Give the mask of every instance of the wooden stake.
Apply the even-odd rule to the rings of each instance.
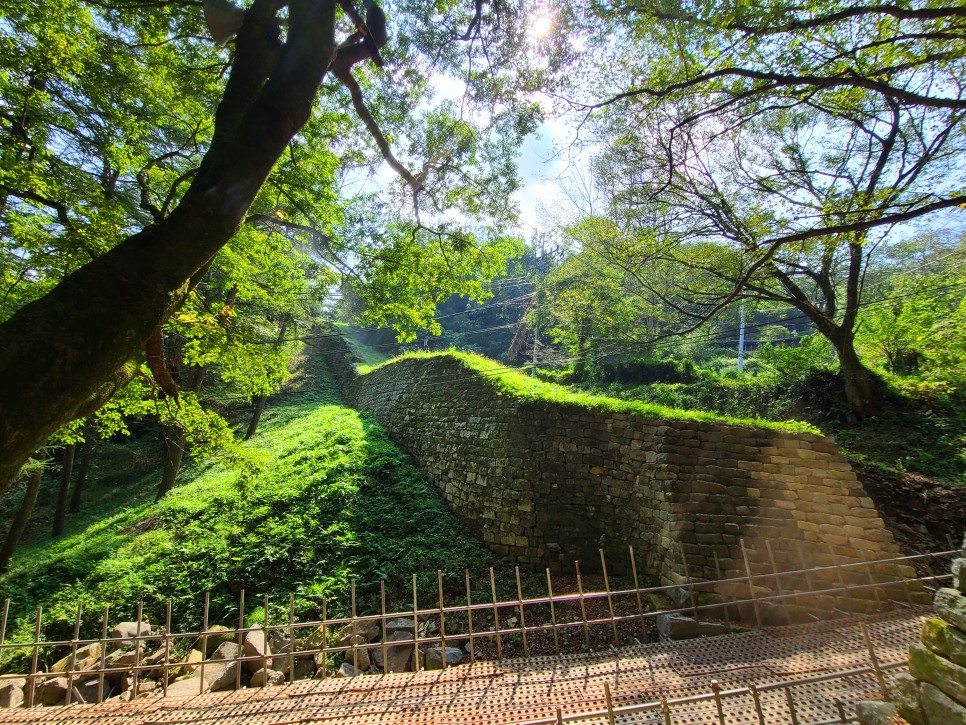
[[[77,643],[80,637],[80,630],[82,618],[82,603],[78,602],[74,630],[71,646],[71,652],[66,670],[67,678],[67,688],[66,705],[70,705],[72,701],[72,696],[74,692],[74,688],[73,684],[74,678],[74,670],[76,666]]]
[[[860,622],[859,624],[863,639],[868,651],[875,676],[881,691],[883,698],[887,701],[891,699],[883,672],[880,667],[879,661],[874,649],[872,640],[870,636],[865,622]]]
[[[615,645],[618,643],[618,635],[613,604],[605,558],[604,549],[599,549],[599,554],[601,562],[610,617],[612,630],[613,641]]]
[[[815,590],[809,574],[810,567],[808,567],[804,554],[801,541],[796,540],[796,548],[801,568],[804,572],[807,587],[810,592],[814,592]]]
[[[103,702],[104,677],[104,671],[106,668],[106,657],[108,628],[109,606],[104,606],[102,614],[102,622],[100,648],[101,652],[99,673],[98,678],[98,688],[97,703]]]
[[[263,641],[270,650],[268,633],[269,617],[269,595],[265,594],[263,601],[263,610],[264,614],[263,621]],[[268,665],[268,660],[266,659],[261,661],[259,669],[270,669]],[[268,676],[262,678],[261,688],[264,688],[267,684]]]
[[[36,684],[36,679],[33,675],[37,672],[39,655],[39,646],[42,624],[42,607],[38,607],[35,628],[33,648],[30,673],[31,673],[29,686],[26,701],[26,707],[32,707],[34,703]]]
[[[418,642],[419,637],[418,616],[417,580],[416,573],[412,575],[413,611],[414,640],[418,640],[415,646],[415,671],[419,672],[421,668],[421,659],[420,659]]]
[[[561,708],[557,707],[556,710],[556,717],[557,725],[563,725],[564,722],[562,714]]]
[[[9,611],[10,600],[9,598],[4,600],[2,615],[2,620],[0,620],[0,646],[2,646],[5,641],[5,637]]]
[[[678,545],[680,553],[688,588],[688,594],[692,609],[692,615],[696,621],[698,618],[698,613],[693,588],[693,583],[690,574],[683,543],[678,542]]]
[[[546,567],[546,577],[549,603],[550,607],[552,630],[553,640],[554,638],[555,653],[559,655],[560,651],[555,613],[555,605],[554,603],[550,569]]]
[[[353,666],[355,671],[358,671],[358,652],[356,648],[357,629],[356,620],[357,613],[356,598],[356,592],[355,579],[351,579],[351,626],[352,646]]]
[[[289,684],[294,683],[295,653],[296,647],[294,635],[294,611],[295,607],[294,598],[294,592],[291,591],[289,605],[289,625],[288,630],[289,638]],[[323,625],[325,621],[325,600],[323,600]]]
[[[720,683],[716,680],[711,680],[711,687],[714,697],[718,718],[721,725],[725,725],[725,719],[723,709],[723,705],[720,692]]]
[[[793,698],[789,687],[784,687],[784,692],[791,720],[791,725],[799,725],[799,722]]]
[[[168,682],[170,675],[170,638],[172,623],[172,603],[170,599],[166,600],[165,618],[165,630],[163,643],[164,651],[162,671],[162,685],[163,695],[167,697]]]
[[[633,579],[638,611],[640,616],[640,624],[643,635],[647,634],[644,615],[644,611],[637,571],[635,555],[633,546],[628,546]]]
[[[320,658],[322,661],[322,680],[326,679],[328,675],[327,667],[328,667],[326,648],[327,650],[328,627],[327,618],[327,599],[323,599],[322,606],[322,631],[320,647]],[[294,643],[293,650],[294,652]]]
[[[441,669],[447,670],[446,644],[445,633],[445,619],[443,595],[443,589],[442,574],[441,570],[437,570],[438,595],[440,630],[441,654]]]
[[[465,579],[465,583],[467,603],[468,624],[469,634],[469,651],[471,664],[475,662],[475,642],[473,622],[472,598],[471,591],[469,569],[464,569]]]
[[[757,717],[760,725],[766,725],[766,723],[760,699],[760,694],[755,684],[749,685],[749,690],[752,696]]]
[[[729,606],[727,602],[725,602],[723,609],[727,630],[730,634],[732,630],[732,626],[730,621]],[[722,576],[718,556],[716,551],[713,551],[713,555],[715,564],[715,570],[718,581],[722,581]]]
[[[839,715],[839,719],[840,723],[848,723],[849,721],[846,716],[844,705],[842,701],[837,698],[834,702]]]
[[[608,716],[609,725],[615,725],[615,716],[613,706],[612,697],[609,684],[605,682],[604,684],[606,705]]]
[[[384,673],[389,673],[389,663],[387,651],[387,636],[386,613],[386,605],[385,582],[381,580],[380,585],[381,613],[383,668]]]
[[[141,659],[141,631],[143,619],[143,602],[139,601],[137,605],[136,629],[134,638],[135,648],[135,663],[133,672],[131,696],[132,701],[139,696],[139,688],[140,672],[139,668]]]
[[[775,581],[779,596],[782,603],[782,609],[786,619],[786,623],[790,625],[792,622],[791,616],[788,611],[785,602],[783,587],[781,581],[781,574],[778,569],[769,538],[765,540],[766,547],[773,575],[773,580]]]
[[[751,571],[744,540],[741,540],[740,544],[743,560],[745,566],[747,578],[757,626],[761,630],[762,624],[754,584],[754,580]]]
[[[579,601],[586,649],[590,651],[589,634],[589,629],[586,614],[584,595],[582,584],[579,561],[575,561],[576,578],[577,580],[579,596]]]
[[[497,601],[494,570],[491,566],[489,570],[494,619],[494,629],[496,637],[497,651],[497,656],[499,662],[503,659],[502,651],[502,643],[499,622],[499,615]]]
[[[661,710],[664,717],[664,721],[665,725],[672,725],[671,713],[669,704],[666,697],[662,697],[661,702]]]
[[[851,598],[849,595],[849,588],[844,579],[839,558],[834,552],[830,544],[828,547],[830,557],[835,561],[835,569],[837,578],[840,586],[841,592],[840,596],[844,599],[848,609],[848,614],[852,614],[854,609]]]
[[[237,643],[239,648],[239,657],[244,657],[244,644],[243,635],[241,630],[245,628],[245,590],[241,589],[239,597],[239,611],[238,630],[236,636]],[[242,662],[236,661],[237,666],[235,676],[235,690],[241,690],[241,680]]]
[[[518,603],[521,627],[521,631],[525,657],[529,659],[529,650],[526,629],[522,590],[519,566],[515,567],[516,582],[518,598]]]
[[[209,624],[210,592],[205,593],[203,608],[202,643],[202,660],[200,665],[199,690],[199,695],[204,693],[204,688],[205,682],[204,678],[205,668],[205,662],[207,658],[207,644]]]

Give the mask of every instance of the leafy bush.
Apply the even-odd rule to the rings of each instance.
[[[593,377],[603,383],[619,383],[625,385],[637,385],[660,382],[665,383],[691,383],[697,381],[697,373],[691,360],[679,360],[651,358],[626,360],[615,362],[601,362],[593,367]]]

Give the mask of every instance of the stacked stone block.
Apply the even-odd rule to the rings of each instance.
[[[587,569],[598,563],[602,548],[612,572],[629,571],[628,545],[634,546],[639,569],[655,581],[672,585],[703,580],[745,576],[744,555],[757,577],[754,593],[762,596],[832,587],[864,585],[913,575],[908,567],[841,569],[837,565],[899,556],[898,548],[849,465],[829,439],[742,426],[647,419],[632,412],[604,411],[501,394],[487,378],[465,368],[456,358],[442,357],[400,360],[347,383],[347,399],[379,420],[398,444],[417,460],[458,518],[495,551],[529,566],[571,570],[576,559]],[[847,604],[839,593],[799,600],[802,617],[816,610],[873,611],[890,598],[905,598],[904,588],[881,594],[869,588],[849,592]],[[832,568],[777,585],[766,573],[825,566]],[[751,592],[746,581],[716,591],[722,596],[745,599]],[[783,604],[780,622],[787,621],[789,606]],[[346,356],[332,353],[333,367]]]
[[[953,565],[953,587],[938,590],[934,600],[935,617],[925,621],[921,635],[921,642],[909,648],[909,675],[899,678],[893,688],[892,694],[897,711],[912,725],[966,725],[966,559],[956,559]],[[872,725],[877,708],[869,707],[861,714],[860,721]]]

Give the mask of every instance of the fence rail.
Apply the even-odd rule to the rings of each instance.
[[[353,674],[364,669],[393,672],[392,653],[412,653],[404,665],[418,671],[425,667],[419,648],[439,648],[438,667],[447,669],[447,648],[456,644],[471,663],[482,658],[503,660],[507,655],[529,657],[538,638],[544,652],[561,654],[563,635],[577,631],[590,650],[592,630],[598,643],[609,638],[614,646],[649,631],[646,623],[665,615],[688,615],[695,619],[713,620],[730,631],[739,615],[759,626],[767,621],[800,619],[810,599],[821,598],[836,603],[824,611],[841,616],[910,607],[948,578],[948,562],[959,549],[863,562],[852,562],[786,571],[753,571],[746,555],[744,575],[714,580],[696,580],[687,575],[681,584],[640,587],[633,548],[629,548],[633,587],[611,589],[606,561],[600,552],[604,590],[586,591],[579,563],[575,562],[576,592],[554,593],[552,573],[546,571],[546,595],[523,597],[519,567],[515,573],[516,599],[498,599],[495,570],[489,569],[490,601],[473,601],[469,572],[465,572],[465,603],[444,603],[442,572],[437,572],[438,591],[433,606],[420,605],[414,575],[411,609],[387,612],[385,585],[381,587],[380,611],[360,614],[353,582],[347,616],[328,617],[328,602],[323,602],[321,619],[296,622],[294,594],[289,596],[287,621],[269,622],[269,598],[262,597],[266,621],[247,627],[245,591],[239,594],[237,628],[211,628],[208,595],[205,599],[200,630],[188,632],[171,632],[171,602],[167,603],[164,627],[152,632],[140,604],[133,622],[133,636],[109,637],[109,609],[100,612],[100,637],[80,638],[84,613],[79,606],[71,640],[42,641],[43,610],[38,608],[31,641],[6,641],[10,600],[4,601],[0,625],[0,653],[14,649],[29,653],[30,673],[0,675],[0,682],[24,679],[24,705],[50,704],[52,698],[37,693],[57,679],[64,694],[59,704],[103,701],[119,690],[129,698],[137,697],[145,684],[167,695],[169,687],[188,678],[198,689],[179,684],[179,694],[203,694],[211,685],[205,674],[234,665],[234,680],[225,689],[236,689],[249,680],[242,669],[280,669],[288,683],[308,677],[326,678],[337,674],[339,660],[353,665]],[[602,712],[565,715],[565,722],[646,712],[666,709],[697,701],[692,697],[611,708]],[[779,684],[710,692],[700,697],[721,701],[794,685]],[[872,673],[881,681],[883,673],[902,663],[878,664],[869,640],[872,668],[838,674],[843,677]],[[221,660],[207,659],[212,641],[234,643],[238,650]],[[650,595],[677,596],[680,606],[656,610],[645,605]],[[273,645],[246,655],[245,642],[253,632]],[[59,672],[38,672],[40,661],[61,657]],[[198,648],[201,657],[187,663],[174,653]],[[560,718],[533,720],[526,725],[549,725]],[[721,592],[746,591],[745,597],[722,597]],[[409,634],[390,640],[390,629]],[[495,646],[495,658],[480,651]],[[259,686],[272,684],[266,672]],[[916,575],[913,565],[929,573]]]

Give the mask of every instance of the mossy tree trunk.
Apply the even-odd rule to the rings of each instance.
[[[39,464],[28,473],[28,482],[26,491],[9,530],[0,553],[0,572],[9,572],[10,562],[16,550],[25,529],[27,522],[35,504],[41,483],[43,468]]]

